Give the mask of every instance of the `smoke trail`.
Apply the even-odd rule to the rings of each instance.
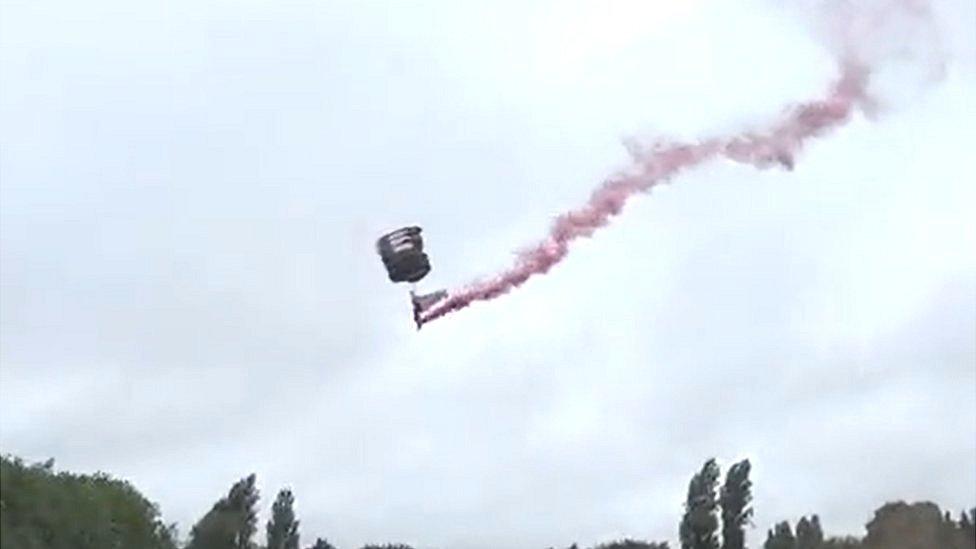
[[[454,292],[446,299],[425,312],[418,321],[423,324],[464,308],[476,301],[491,300],[520,286],[533,276],[545,273],[567,255],[570,243],[579,238],[589,236],[620,213],[627,200],[638,194],[646,192],[682,171],[718,157],[723,157],[762,169],[778,165],[792,170],[795,157],[807,140],[818,137],[845,124],[857,108],[871,110],[874,104],[867,92],[869,69],[852,55],[841,63],[841,76],[825,98],[797,105],[787,111],[781,120],[764,131],[745,133],[722,139],[711,139],[689,144],[660,142],[645,150],[629,146],[633,161],[631,169],[609,179],[593,193],[583,208],[557,216],[547,238],[533,246],[518,253],[514,266],[492,278],[475,282]],[[919,1],[903,0],[905,6],[918,11]],[[845,41],[854,40],[848,34]]]

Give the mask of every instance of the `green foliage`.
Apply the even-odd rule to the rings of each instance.
[[[961,513],[961,517],[958,528],[959,530],[959,536],[964,542],[968,542],[970,547],[976,547],[976,508],[972,508],[968,514],[964,511]]]
[[[252,539],[256,529],[257,518],[256,505],[259,499],[259,494],[255,484],[256,476],[252,474],[233,485],[227,496],[215,503],[212,508],[193,528],[187,549],[255,549]]]
[[[863,547],[870,549],[919,549],[931,547],[938,547],[948,549],[972,549],[976,544],[976,537],[972,536],[961,524],[957,524],[949,518],[944,517],[936,504],[929,502],[920,502],[909,504],[900,501],[886,504],[876,511],[871,521],[866,525],[867,533],[863,541]]]
[[[959,522],[952,525],[951,543],[954,548],[959,547],[966,547],[970,549],[976,546],[976,508],[972,508],[968,514],[964,510],[961,514]]]
[[[850,536],[825,539],[818,516],[803,517],[797,522],[795,538],[788,522],[781,522],[769,533],[764,549],[926,549],[930,548],[951,549],[971,549],[976,546],[976,538],[970,518],[965,511],[956,522],[949,513],[944,513],[932,502],[920,502],[909,504],[900,501],[886,504],[876,510],[874,516],[866,526],[867,535],[862,539]]]
[[[299,549],[298,523],[293,509],[294,497],[289,489],[281,489],[278,494],[272,508],[272,516],[267,525],[267,549]]]
[[[832,537],[825,540],[821,547],[823,549],[860,549],[863,547],[860,539],[852,536],[846,536],[844,537]]]
[[[648,542],[639,540],[627,539],[601,544],[592,549],[669,549],[669,546],[667,542],[657,543],[659,542]]]
[[[886,503],[876,511],[871,521],[866,525],[867,534],[864,540],[864,546],[868,548],[924,547],[926,540],[936,540],[943,521],[940,510],[936,505],[928,503],[920,503],[909,505],[903,502]]]
[[[973,530],[976,525],[976,507],[969,512],[965,511],[961,511],[959,525],[961,529],[966,530]]]
[[[127,482],[114,479],[105,474],[81,475],[54,472],[54,460],[26,466],[19,458],[3,457],[0,463],[0,549],[177,549],[175,525],[167,526],[161,520],[158,509]],[[825,538],[818,515],[800,518],[793,531],[789,522],[779,522],[768,533],[763,549],[973,549],[976,545],[976,507],[961,513],[957,521],[932,502],[907,503],[899,501],[882,505],[866,525],[866,536],[862,539],[853,536]],[[685,510],[679,529],[682,549],[718,549],[718,511],[721,507],[722,549],[745,549],[743,531],[753,514],[749,463],[746,459],[730,468],[717,497],[716,493],[720,470],[712,458],[690,480]],[[259,549],[253,540],[257,527],[257,505],[260,499],[254,474],[237,481],[192,528],[186,549]],[[299,549],[299,524],[294,511],[295,498],[289,489],[279,490],[267,526],[267,549]],[[591,549],[669,549],[668,542],[649,542],[627,538],[597,545]],[[366,544],[360,549],[412,549],[408,544]],[[322,537],[305,549],[337,549]]]
[[[718,520],[716,516],[717,502],[716,489],[720,470],[714,458],[706,461],[700,472],[694,475],[689,484],[684,516],[680,524],[679,532],[682,549],[718,549],[719,543],[716,534],[718,527]]]
[[[315,543],[307,549],[337,549],[332,545],[325,539],[321,538],[317,538]]]
[[[764,549],[794,549],[796,541],[790,526],[788,522],[784,521],[775,525],[773,529],[768,531],[767,535],[767,539],[764,544]]]
[[[721,507],[722,529],[722,549],[745,549],[745,536],[744,527],[749,524],[753,511],[749,506],[752,499],[751,488],[752,484],[749,478],[751,466],[747,459],[733,465],[726,474],[726,479],[721,491],[719,503]]]
[[[6,456],[0,458],[0,532],[3,549],[100,549],[105,548],[160,549],[175,549],[175,527],[163,525],[158,509],[127,482],[114,479],[104,474],[78,475],[65,472],[54,473],[52,459],[42,464],[26,465],[19,459]]]
[[[823,543],[824,538],[818,515],[814,515],[809,519],[802,517],[796,526],[796,549],[819,549]]]

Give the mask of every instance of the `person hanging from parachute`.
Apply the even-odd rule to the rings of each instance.
[[[411,226],[398,229],[381,236],[376,243],[376,248],[387,271],[389,279],[395,283],[410,283],[411,287],[410,294],[413,311],[413,318],[418,330],[422,327],[421,315],[432,306],[446,297],[448,292],[442,290],[422,295],[416,295],[416,284],[430,272],[431,268],[429,257],[424,251],[424,246],[420,227]]]

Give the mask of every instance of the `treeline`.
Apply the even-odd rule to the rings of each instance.
[[[960,512],[956,520],[948,510],[943,514],[936,504],[929,502],[912,503],[891,502],[875,510],[873,518],[865,525],[866,532],[864,536],[825,537],[818,515],[800,517],[792,527],[789,521],[780,522],[767,531],[763,549],[973,549],[976,545],[976,508]],[[712,458],[690,480],[683,518],[679,526],[680,548],[685,549],[742,549],[746,547],[744,542],[745,526],[751,526],[752,508],[752,485],[749,479],[750,465],[747,459],[730,467],[722,487],[717,487],[721,470]]]
[[[175,526],[162,523],[158,508],[146,499],[128,482],[114,479],[105,474],[81,475],[53,471],[53,460],[28,466],[18,459],[4,456],[0,462],[0,546],[4,549],[90,549],[115,548],[170,549],[177,547]]]
[[[54,473],[53,460],[40,464],[27,465],[21,459],[4,456],[0,465],[0,549],[338,549],[322,537],[302,547],[292,491],[281,489],[272,503],[270,518],[259,533],[258,514],[260,494],[253,474],[239,480],[191,527],[186,540],[179,541],[175,524],[165,524],[157,507],[126,482],[102,474],[80,475],[64,472]],[[867,524],[864,537],[825,537],[818,515],[800,517],[794,524],[784,520],[768,530],[762,549],[973,549],[976,545],[976,507],[955,517],[929,502],[912,503],[896,502],[882,505]],[[752,527],[752,486],[748,459],[732,465],[722,481],[720,467],[710,458],[690,480],[682,518],[677,526],[680,549],[746,549],[745,530]],[[669,543],[626,539],[595,545],[591,549],[671,549]],[[367,544],[360,549],[413,549],[405,544],[388,543],[381,545]],[[582,549],[574,543],[568,549]]]

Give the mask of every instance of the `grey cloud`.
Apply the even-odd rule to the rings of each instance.
[[[547,71],[545,41],[557,35],[546,5],[436,5],[407,9],[381,3],[173,5],[137,9],[106,1],[80,5],[53,2],[5,6],[0,26],[0,240],[0,440],[3,450],[85,471],[102,469],[131,479],[186,531],[235,479],[254,470],[266,497],[283,484],[294,487],[304,536],[325,535],[344,546],[398,538],[425,547],[539,547],[628,535],[673,540],[688,477],[708,456],[755,461],[757,525],[818,511],[830,532],[856,531],[884,498],[931,498],[954,509],[973,504],[976,421],[976,295],[971,216],[973,165],[965,161],[974,132],[957,123],[971,103],[974,77],[962,63],[914,107],[853,126],[808,148],[792,174],[752,171],[720,162],[681,176],[668,188],[634,201],[610,227],[575,247],[565,263],[501,301],[481,304],[414,333],[401,289],[389,286],[372,252],[373,237],[393,224],[419,221],[428,231],[435,266],[429,285],[453,285],[506,265],[513,250],[542,234],[552,214],[577,205],[595,183],[623,163],[622,132],[637,128],[681,135],[706,134],[772,115],[782,104],[820,92],[831,75],[828,55],[786,19],[752,3],[674,21],[612,56],[584,59],[564,73]]]

